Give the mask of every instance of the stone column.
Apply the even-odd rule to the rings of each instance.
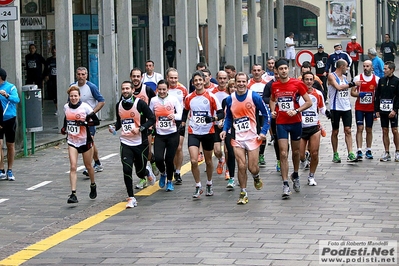
[[[261,43],[262,63],[264,70],[266,67],[265,62],[266,64],[266,54],[268,54],[269,48],[269,23],[274,23],[268,19],[268,0],[260,0],[260,7],[261,27],[261,31],[260,29],[261,37]]]
[[[217,14],[218,14],[218,5],[216,0],[207,0],[207,6],[208,24],[207,22],[208,28],[208,39],[207,37],[208,45],[208,66],[213,76],[215,76],[217,71],[219,70],[219,56],[220,58],[219,49],[219,34]]]
[[[284,27],[285,29],[284,22],[284,0],[276,0],[276,5],[277,25],[277,36],[278,50],[281,54],[282,56],[284,52],[285,40],[285,36]]]
[[[67,101],[68,97],[66,91],[70,84],[74,82],[75,78],[73,40],[73,26],[72,3],[71,1],[55,1],[55,22],[56,50],[57,48],[57,107],[59,115],[58,116],[58,130],[62,128],[64,120],[63,109],[64,105]]]
[[[268,10],[269,28],[268,32],[269,42],[269,53],[272,57],[273,56],[275,55],[274,38],[274,4],[273,0],[268,0]]]
[[[236,31],[235,29],[236,35],[235,41],[236,43],[236,65],[235,65],[237,72],[242,71],[243,71],[243,65],[244,67],[243,60],[243,49],[242,18],[242,0],[235,0],[235,23]]]
[[[250,59],[250,62],[255,63],[257,59],[256,57],[257,53],[257,34],[256,19],[257,15],[256,8],[256,1],[254,0],[249,0],[247,1],[248,9],[248,55],[253,59]]]
[[[188,22],[188,46],[189,50],[188,53],[189,59],[187,63],[188,65],[188,73],[190,73],[195,70],[195,66],[199,61],[199,55],[198,38],[199,34],[198,23],[198,1],[196,0],[191,0],[187,2]],[[189,85],[190,84],[182,84],[185,85],[188,89]]]
[[[149,21],[151,21],[149,28],[149,32],[150,50],[150,58],[154,63],[155,68],[155,72],[161,73],[163,75],[164,62],[163,53],[163,29],[162,4],[162,0],[148,0],[148,9]]]
[[[118,90],[117,86],[116,69],[116,58],[115,53],[116,49],[115,40],[115,29],[114,6],[114,1],[101,0],[98,2],[99,8],[99,32],[100,36],[99,41],[99,89],[105,100],[105,104],[101,111],[100,117],[103,119],[112,120],[115,118],[115,106],[116,100],[115,95]]]
[[[116,19],[118,24],[116,39],[117,37],[117,50],[116,48],[117,56],[117,87],[115,92],[116,96],[116,99],[118,99],[120,94],[120,86],[122,82],[129,79],[130,71],[133,67],[133,59],[132,36],[132,6],[131,1],[121,0],[116,0],[116,12],[118,15]]]
[[[228,64],[236,66],[236,38],[242,38],[241,36],[237,36],[236,34],[235,13],[235,5],[234,0],[225,0],[225,14],[226,12],[225,19],[225,35],[226,40],[225,55],[226,64]],[[239,26],[241,25],[240,23]]]
[[[187,65],[188,59],[188,38],[187,33],[188,27],[187,4],[187,0],[175,0],[175,10],[176,32],[176,64],[179,74],[179,79],[182,84],[187,85],[189,84],[189,76],[188,63]]]

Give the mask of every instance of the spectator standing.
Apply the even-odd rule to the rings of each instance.
[[[375,75],[380,78],[384,77],[384,63],[380,57],[378,56],[377,55],[377,51],[373,48],[369,48],[368,51],[368,55],[372,63],[373,70]]]
[[[3,138],[5,134],[6,140],[7,152],[7,156],[8,168],[6,173],[4,167],[4,157],[2,148],[0,150],[0,179],[5,180],[14,181],[15,179],[12,170],[14,160],[15,152],[15,143],[16,121],[17,111],[16,106],[20,101],[17,90],[14,84],[9,83],[6,79],[7,75],[6,71],[0,67],[0,100],[1,104],[0,111],[1,112],[0,119],[0,147],[4,147],[3,146]]]
[[[295,71],[295,50],[294,33],[292,32],[290,32],[288,36],[287,36],[285,40],[286,52],[286,57],[290,62],[291,60],[292,68],[293,66],[293,71]]]
[[[380,49],[380,51],[383,56],[383,61],[385,62],[390,61],[394,62],[395,56],[396,50],[397,52],[397,47],[395,43],[390,40],[390,36],[389,34],[385,34],[385,42],[382,43]]]
[[[316,64],[315,69],[316,67],[316,76],[319,77],[323,84],[322,84],[325,90],[327,95],[327,78],[325,70],[326,64],[329,56],[324,50],[324,46],[323,44],[319,44],[317,48],[317,52],[314,55],[314,60]]]
[[[356,43],[356,36],[352,36],[351,39],[351,41],[347,44],[346,49],[346,51],[350,56],[352,60],[352,64],[350,66],[350,72],[352,80],[353,80],[354,77],[358,75],[359,55],[363,53],[363,50],[361,46],[357,41]]]
[[[85,103],[89,104],[92,109],[94,114],[98,113],[105,104],[105,101],[99,90],[97,86],[89,81],[87,81],[88,72],[85,67],[78,67],[76,71],[76,75],[77,81],[75,84],[79,87],[80,93],[80,100]],[[93,141],[93,148],[94,170],[96,172],[103,172],[103,166],[99,159],[97,147]],[[88,127],[92,138],[94,141],[94,136],[96,132],[96,127],[93,125]],[[83,171],[83,175],[89,176],[87,169]]]
[[[346,60],[348,68],[352,63],[352,60],[350,56],[345,52],[342,51],[342,46],[340,43],[336,43],[334,46],[334,53],[331,53],[328,58],[325,69],[325,73],[323,75],[327,76],[331,68],[331,73],[335,71],[336,69],[336,62],[340,59]],[[344,75],[346,75],[346,71],[345,70]]]
[[[48,97],[49,99],[54,100],[53,101],[55,105],[55,115],[58,115],[57,110],[57,78],[56,57],[56,50],[55,46],[52,46],[51,50],[52,56],[46,59],[44,71],[43,73],[44,79],[47,85],[47,89]]]
[[[38,54],[36,51],[37,49],[35,44],[30,44],[29,47],[29,52],[30,53],[25,56],[26,69],[26,84],[35,84],[39,87],[38,88],[42,89],[42,73],[43,69],[42,65],[46,64],[45,63],[45,60],[42,55]]]
[[[170,33],[168,36],[168,40],[165,42],[164,43],[163,47],[166,55],[169,67],[173,67],[173,63],[175,58],[176,48],[176,42],[172,40],[172,36]]]

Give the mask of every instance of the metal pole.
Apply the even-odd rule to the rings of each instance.
[[[31,155],[35,154],[35,132],[31,132]]]
[[[26,126],[26,110],[25,101],[26,93],[24,90],[22,93],[21,105],[22,103],[22,124],[23,142],[23,147],[24,157],[26,157],[28,156],[27,143]]]

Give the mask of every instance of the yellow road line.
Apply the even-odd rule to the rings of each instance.
[[[126,209],[126,202],[120,202],[113,206],[76,224],[53,235],[47,238],[29,246],[14,254],[0,261],[0,266],[16,266],[21,264],[55,246],[69,239],[117,214]],[[157,181],[155,185],[146,188],[135,194],[137,196],[150,196],[160,189]],[[191,164],[189,162],[181,167],[181,175],[185,174],[191,170]],[[201,164],[205,161],[203,161],[198,164]]]

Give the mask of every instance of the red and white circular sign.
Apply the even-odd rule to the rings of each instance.
[[[14,0],[0,0],[0,6],[7,5],[8,5],[14,2]]]
[[[303,62],[308,61],[313,65],[314,65],[314,57],[313,53],[309,50],[302,50],[296,54],[296,64],[301,67]]]

